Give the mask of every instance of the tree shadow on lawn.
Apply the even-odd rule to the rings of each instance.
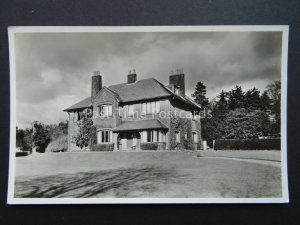
[[[180,183],[185,183],[185,175],[180,175],[173,169],[165,169],[154,167],[143,167],[141,168],[131,168],[111,170],[87,172],[72,174],[60,174],[48,176],[20,177],[16,177],[15,186],[15,197],[20,198],[62,198],[67,197],[78,198],[101,197],[145,197],[158,190],[159,186],[163,183],[170,181]]]

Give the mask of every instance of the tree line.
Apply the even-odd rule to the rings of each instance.
[[[202,118],[202,138],[212,145],[212,141],[216,139],[250,139],[262,137],[278,137],[280,134],[280,117],[281,81],[274,81],[267,86],[265,91],[261,94],[259,90],[255,87],[244,92],[241,86],[237,86],[229,91],[222,90],[217,97],[210,101],[206,97],[206,87],[203,82],[198,82],[196,86],[195,91],[192,96],[197,103],[204,109],[211,111],[212,118]]]
[[[68,123],[66,122],[61,122],[58,124],[51,125],[47,125],[37,121],[35,121],[32,128],[21,129],[17,127],[16,128],[16,147],[23,151],[31,151],[35,147],[37,152],[44,153],[49,143],[63,135],[67,135],[68,131]]]

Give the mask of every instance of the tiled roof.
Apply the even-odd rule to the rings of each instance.
[[[149,119],[147,120],[143,120],[127,121],[122,123],[117,127],[113,130],[118,132],[123,131],[136,130],[155,129],[168,129],[168,127],[157,119]]]
[[[189,98],[187,96],[183,97],[174,93],[168,88],[154,78],[147,79],[139,80],[134,83],[129,84],[125,83],[114,85],[109,86],[108,89],[115,93],[118,97],[121,102],[128,102],[139,101],[143,100],[168,97],[172,96],[191,105],[195,107],[200,108],[201,107]],[[77,109],[86,108],[91,106],[91,97],[89,97],[64,110],[65,111],[69,111]]]
[[[65,111],[70,111],[75,109],[79,109],[91,107],[92,105],[91,101],[91,97],[88,97],[79,102],[64,110]]]
[[[150,99],[165,97],[170,96],[169,92],[163,88],[161,86],[155,79],[151,78],[149,79],[145,79],[136,81],[135,83],[129,84],[126,83],[109,86],[108,88],[119,95],[119,96],[123,102],[127,102],[143,100]]]

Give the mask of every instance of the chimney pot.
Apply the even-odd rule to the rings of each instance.
[[[127,79],[127,82],[128,84],[133,83],[135,83],[137,79],[137,75],[134,69],[133,69],[132,74],[130,69]]]
[[[169,76],[169,85],[173,87],[177,86],[179,90],[179,94],[184,97],[185,97],[185,77],[183,71],[182,70],[180,71],[176,71],[177,73],[177,74],[176,74]],[[183,73],[178,74],[179,73],[177,72],[181,72]]]

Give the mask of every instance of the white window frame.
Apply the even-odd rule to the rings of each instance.
[[[160,113],[160,101],[156,101],[155,104],[155,113],[158,113],[156,114]]]
[[[98,108],[98,116],[103,117],[112,117],[112,104],[102,104],[104,105],[99,105]]]
[[[160,101],[152,101],[154,102],[150,102],[142,103],[141,115],[142,114],[158,114],[160,111]]]
[[[152,130],[147,130],[146,133],[146,142],[150,143],[148,142],[155,142],[153,141],[154,139],[154,131]]]
[[[199,136],[197,131],[192,131],[192,135],[193,143],[196,144],[199,142]]]
[[[112,142],[112,130],[110,129],[100,129],[102,130],[98,130],[97,133],[97,144],[113,143]],[[102,139],[106,139],[104,140]],[[107,142],[106,140],[107,139]]]
[[[141,112],[143,115],[147,114],[147,104],[146,103],[142,103],[142,108]]]
[[[176,143],[180,143],[180,133],[181,132],[177,131],[175,133],[175,139]]]
[[[128,105],[128,115],[129,117],[133,117],[134,115],[134,105],[132,104],[130,105]]]

